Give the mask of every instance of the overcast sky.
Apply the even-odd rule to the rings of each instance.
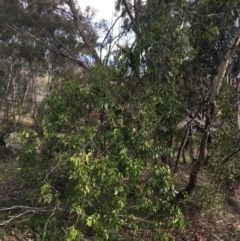
[[[78,0],[81,11],[85,12],[84,11],[86,7],[87,6],[91,6],[95,9],[98,10],[96,17],[96,21],[103,19],[105,19],[111,23],[109,24],[113,23],[113,22],[116,18],[113,19],[114,10],[114,6],[115,0]],[[113,32],[116,37],[119,33],[119,29],[121,24],[119,21],[119,23],[115,25]],[[126,40],[131,42],[134,40],[131,40],[131,36],[130,34],[128,39],[127,37],[124,38],[122,43],[124,44]],[[105,55],[106,51],[104,49],[103,51],[103,55]],[[121,45],[121,40],[120,43]]]
[[[84,11],[86,7],[87,6],[91,6],[97,10],[98,10],[97,17],[96,15],[96,20],[98,20],[103,18],[111,22],[113,11],[114,13],[114,4],[115,0],[78,0],[80,6],[82,11]]]

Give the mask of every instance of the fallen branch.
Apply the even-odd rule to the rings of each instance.
[[[42,212],[43,213],[51,213],[55,212],[53,210],[49,210],[37,208],[30,207],[28,206],[17,205],[15,206],[4,208],[0,208],[0,211],[9,211],[21,209],[21,210],[25,210],[25,211],[17,215],[11,217],[10,219],[2,221],[0,224],[0,226],[4,226],[7,225],[14,220],[19,218],[29,213],[35,214],[36,213]]]
[[[0,208],[0,211],[8,211],[20,209],[24,209],[34,211],[40,212],[38,211],[45,212],[52,212],[52,210],[49,210],[37,208],[30,207],[28,206],[17,205],[15,206],[3,208]]]
[[[8,220],[6,220],[0,223],[0,226],[4,226],[9,224],[9,223],[15,219],[16,219],[28,213],[32,213],[35,211],[32,210],[29,210],[25,211],[25,212],[18,215],[12,217]]]

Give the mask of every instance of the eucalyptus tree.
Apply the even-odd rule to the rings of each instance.
[[[89,70],[89,63],[84,60],[81,56],[92,56],[95,61],[101,63],[100,58],[94,48],[98,45],[98,31],[106,31],[106,22],[102,21],[101,23],[97,24],[92,21],[95,11],[88,7],[85,12],[79,15],[80,10],[76,8],[74,1],[52,1],[50,4],[49,1],[4,1],[1,3],[0,24],[2,33],[1,38],[3,44],[8,44],[7,41],[13,42],[15,49],[15,53],[21,59],[29,63],[29,72],[31,76],[32,85],[32,99],[34,114],[33,114],[36,126],[38,121],[36,97],[36,79],[39,73],[34,71],[42,66],[46,73],[51,73],[52,77],[68,66],[74,66],[73,63],[80,65],[82,69]],[[9,40],[5,39],[8,34]],[[66,58],[64,60],[62,56]]]
[[[99,43],[98,31],[95,27],[91,11],[83,13],[74,0],[58,1],[7,1],[1,10],[0,25],[3,31],[15,35],[17,40],[24,39],[27,47],[36,51],[35,46],[42,46],[42,55],[46,55],[57,68],[71,65],[62,74],[62,85],[51,89],[51,96],[44,101],[41,108],[43,112],[38,133],[23,132],[23,136],[29,140],[19,159],[25,179],[26,194],[32,199],[31,207],[21,206],[28,211],[20,213],[19,217],[32,212],[36,217],[31,223],[33,230],[39,234],[42,240],[61,238],[66,240],[89,239],[105,240],[128,239],[147,239],[150,232],[152,239],[169,240],[173,228],[184,228],[183,217],[178,207],[172,204],[175,197],[173,175],[165,160],[172,155],[178,131],[177,124],[185,115],[184,111],[189,108],[196,114],[196,108],[190,108],[193,102],[199,104],[206,99],[202,96],[210,86],[207,76],[219,72],[208,68],[206,61],[212,57],[212,52],[205,53],[205,45],[219,44],[223,50],[222,41],[218,42],[218,15],[224,11],[223,23],[231,27],[236,16],[229,14],[230,8],[225,1],[200,1],[160,1],[152,0],[116,1],[116,8],[123,22],[122,35],[131,33],[134,38],[133,42],[117,43],[118,50],[113,52],[114,64],[105,66],[96,48],[104,46]],[[216,100],[228,62],[236,50],[238,38],[224,60],[213,58],[217,65],[222,63],[219,74],[213,82],[215,86],[209,96],[207,106],[211,114],[207,116],[199,157],[191,172],[189,185],[177,195],[176,201],[186,192],[191,193],[195,187],[199,170],[206,157],[206,141],[215,116]],[[82,60],[84,55],[95,60],[93,66]],[[74,68],[77,63],[84,70],[80,73]],[[238,1],[232,1],[232,6],[237,7]],[[188,89],[196,94],[189,96]],[[204,74],[204,81],[197,81]],[[105,40],[111,34],[108,30]],[[104,23],[96,26],[105,27]],[[65,60],[56,57],[61,55]],[[11,15],[4,14],[8,10]],[[215,52],[220,55],[220,49]],[[4,223],[13,220],[7,219]]]
[[[176,127],[176,123],[190,111],[196,114],[191,121],[196,117],[198,112],[202,114],[203,124],[206,119],[206,125],[203,131],[209,134],[210,126],[215,125],[224,128],[229,125],[233,126],[232,131],[228,132],[230,137],[232,132],[236,131],[236,126],[231,124],[233,121],[233,113],[237,114],[233,107],[237,101],[231,103],[231,105],[226,105],[223,96],[234,95],[234,87],[223,85],[224,94],[220,92],[217,102],[219,110],[223,111],[220,118],[218,118],[208,126],[208,120],[209,102],[213,87],[217,82],[222,83],[223,79],[219,79],[219,73],[227,71],[227,82],[230,83],[239,76],[237,43],[230,55],[228,61],[227,65],[223,67],[225,59],[224,55],[233,41],[237,30],[236,21],[239,15],[239,3],[236,1],[227,2],[205,1],[201,2],[197,1],[179,1],[178,3],[149,1],[146,5],[142,6],[140,1],[116,1],[116,8],[125,17],[124,22],[124,27],[126,31],[131,31],[135,33],[137,41],[132,44],[130,53],[134,56],[138,67],[142,64],[144,74],[142,78],[146,81],[146,77],[150,76],[151,80],[155,82],[154,90],[161,99],[160,103],[155,103],[159,114],[160,120],[159,125],[163,125],[169,129]],[[202,155],[205,149],[207,149],[207,142],[202,147],[199,141],[197,161],[191,172],[189,184],[177,197],[181,196],[184,191],[191,193],[196,185],[198,170],[206,158],[207,154]],[[235,135],[234,141],[229,143],[232,147],[228,148],[228,152],[231,157],[230,149],[235,156],[238,152],[238,141],[238,135]],[[224,120],[225,126],[221,120],[227,115],[231,118]],[[164,140],[164,133],[160,131],[161,141]],[[132,68],[132,62],[128,51],[128,57]],[[142,25],[137,25],[139,19],[142,20]],[[173,108],[172,115],[169,115],[169,109]],[[173,148],[171,140],[167,146]],[[159,89],[164,90],[164,95],[161,95]],[[168,131],[167,138],[172,135]],[[162,100],[168,98],[168,102]],[[164,146],[163,141],[161,145]]]
[[[234,87],[229,85],[229,79],[235,80],[239,73],[236,67],[238,56],[237,46],[238,34],[238,26],[236,22],[239,12],[239,2],[233,1],[229,4],[224,1],[216,2],[212,2],[204,2],[200,4],[193,2],[188,8],[191,18],[188,18],[189,27],[188,38],[194,54],[192,58],[188,60],[181,66],[183,74],[183,83],[182,90],[184,94],[181,97],[181,101],[187,104],[187,108],[196,113],[198,109],[202,111],[202,115],[205,121],[204,135],[206,140],[210,130],[213,125],[218,129],[218,133],[214,135],[216,139],[212,147],[203,142],[203,136],[199,145],[199,151],[198,160],[191,171],[189,183],[185,190],[191,193],[196,185],[197,175],[199,168],[207,157],[207,149],[211,165],[226,171],[226,166],[219,165],[219,156],[226,156],[226,148],[228,153],[237,153],[238,147],[237,143],[238,138],[237,134],[233,139],[232,134],[237,130],[232,123],[234,114],[236,100],[232,102],[234,94]],[[229,137],[232,141],[226,143],[222,143],[219,137],[221,132],[228,130]],[[217,96],[214,114],[210,111],[211,107],[209,103]],[[213,176],[219,181],[216,177],[222,171],[211,169]],[[212,119],[209,126],[209,110],[212,114]],[[216,142],[219,145],[224,144],[216,151]],[[225,100],[226,96],[228,96],[228,105]],[[229,50],[229,56],[224,54]],[[230,47],[233,42],[237,45]],[[192,11],[194,6],[196,12]],[[222,114],[216,116],[217,112]],[[216,91],[215,86],[219,86]],[[213,163],[217,161],[217,166]],[[219,92],[220,86],[222,90]]]
[[[21,97],[21,92],[20,90],[25,88],[24,77],[22,72],[24,64],[24,62],[19,56],[19,47],[14,36],[8,36],[2,32],[1,51],[0,59],[1,63],[1,83],[2,81],[1,90],[1,101],[0,99],[1,112],[5,114],[6,119],[12,119],[14,124],[13,128],[16,129],[16,118],[17,114],[16,110],[18,106],[17,104]]]
[[[88,69],[88,65],[81,60],[80,61],[79,56],[84,53],[93,57],[97,63],[100,63],[101,61],[95,49],[97,45],[98,35],[93,23],[91,20],[94,15],[94,11],[89,8],[88,7],[85,13],[76,8],[76,4],[73,0],[65,1],[52,1],[50,4],[49,1],[19,1],[6,2],[2,3],[0,23],[2,29],[6,31],[10,31],[20,37],[33,40],[36,43],[40,44],[50,51],[62,56],[76,63],[84,69]],[[104,28],[105,24],[101,24],[100,27]]]

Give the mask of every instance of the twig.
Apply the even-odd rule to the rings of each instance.
[[[110,28],[105,36],[105,37],[101,44],[100,51],[100,60],[102,57],[102,51],[104,43],[110,33],[117,22],[121,16],[121,14],[114,22]]]
[[[30,213],[34,212],[38,212],[35,210],[36,211],[32,210],[29,210],[25,211],[25,212],[18,215],[12,217],[8,220],[6,220],[1,223],[0,222],[0,226],[4,226],[9,224],[12,220],[16,219],[26,214],[32,212]]]
[[[45,212],[52,212],[52,210],[48,210],[37,208],[30,207],[28,206],[17,205],[15,206],[4,208],[0,208],[0,211],[7,211],[19,209],[26,209],[30,211],[36,211],[40,212],[38,211]]]
[[[222,163],[225,164],[233,157],[240,151],[239,145],[238,144],[238,149],[237,149],[223,160]]]
[[[47,226],[47,225],[49,221],[53,216],[55,213],[55,207],[52,213],[51,213],[46,222],[44,226],[44,232],[46,230]]]

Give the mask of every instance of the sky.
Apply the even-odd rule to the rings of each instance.
[[[91,6],[97,10],[98,10],[97,17],[96,15],[96,20],[99,20],[103,18],[111,22],[112,17],[114,10],[114,4],[115,0],[78,0],[80,6],[82,11],[84,11],[86,7],[87,6]]]
[[[115,0],[78,0],[78,2],[82,12],[84,12],[84,11],[87,6],[91,6],[92,7],[98,11],[94,20],[94,21],[98,21],[102,19],[109,21],[110,25],[112,24],[115,19],[115,18],[113,19],[114,10],[114,6]],[[114,28],[114,35],[118,35],[118,31],[119,25],[116,25]],[[102,52],[102,56],[104,56],[107,54],[107,50],[103,49]],[[103,38],[105,37],[105,33],[102,37]]]
[[[116,18],[113,18],[114,10],[115,10],[114,7],[115,0],[78,0],[78,2],[82,12],[84,12],[84,11],[87,6],[91,6],[95,9],[98,10],[96,17],[96,18],[93,20],[98,21],[102,19],[106,19],[110,24],[111,25]],[[119,34],[120,28],[121,23],[119,21],[115,26],[113,30],[114,37],[115,36],[117,36]],[[103,53],[103,57],[107,52],[106,50],[103,50],[102,55]],[[126,38],[125,40],[124,38],[122,43],[125,43]],[[118,42],[121,44],[121,41]],[[105,36],[106,35],[102,36],[105,37]],[[132,40],[129,41],[132,42]]]

